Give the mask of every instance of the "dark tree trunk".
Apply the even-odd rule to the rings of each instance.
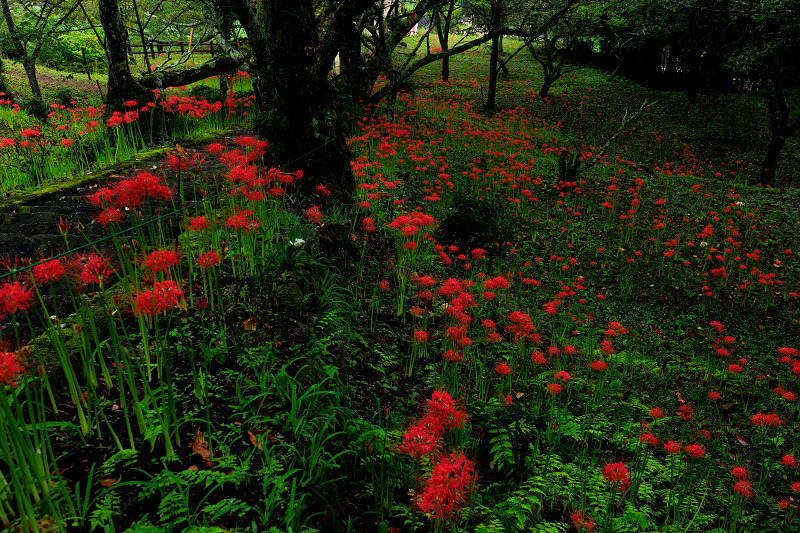
[[[100,20],[105,36],[108,67],[108,79],[106,103],[106,113],[122,109],[125,101],[134,100],[141,102],[152,100],[153,95],[133,78],[128,62],[128,55],[129,37],[116,0],[98,0]]]
[[[30,56],[27,51],[26,43],[19,33],[12,15],[10,9],[8,0],[2,0],[2,10],[13,45],[26,73],[31,91],[34,97],[38,98],[42,97],[41,90],[38,81],[35,62],[36,55]]]
[[[767,96],[768,117],[770,125],[771,137],[760,172],[759,182],[765,185],[771,183],[774,178],[778,161],[783,147],[788,138],[800,131],[800,116],[795,116],[794,120],[791,119],[791,110],[785,93],[783,73],[774,65],[770,70],[769,89]]]
[[[449,37],[453,14],[455,7],[455,0],[452,0],[448,3],[446,11],[441,11],[437,10],[435,16],[436,22],[437,34],[442,51],[449,51]],[[448,82],[450,75],[450,56],[446,56],[442,61],[441,77],[443,82]]]
[[[335,109],[335,102],[327,77],[331,65],[319,65],[320,55],[313,52],[321,47],[316,24],[314,6],[312,0],[261,0],[259,7],[266,43],[267,58],[260,63],[259,77],[266,76],[270,79],[271,101],[264,101],[270,108],[262,110],[273,113],[275,120],[266,124],[263,133],[274,143],[277,161],[304,170],[305,176],[300,187],[307,192],[313,192],[317,185],[324,185],[332,192],[330,202],[352,204],[354,200],[355,180],[350,167],[351,156],[339,118],[331,110]]]
[[[773,134],[767,148],[764,160],[763,161],[759,177],[759,183],[765,185],[769,184],[773,181],[778,161],[783,147],[787,139],[785,136]]]
[[[35,59],[26,56],[22,61],[23,67],[26,73],[33,97],[41,99],[42,95],[37,75]]]
[[[489,86],[487,94],[486,108],[490,110],[494,108],[496,104],[496,97],[498,70],[499,48],[499,37],[495,36],[491,41],[491,49],[489,71]]]
[[[362,44],[362,36],[357,25],[348,25],[343,32],[341,48],[339,52],[340,56],[341,82],[344,87],[344,91],[351,95],[355,100],[364,103],[369,101],[372,86],[366,68],[366,64],[361,50]]]

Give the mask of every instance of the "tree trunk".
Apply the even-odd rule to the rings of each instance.
[[[541,87],[538,93],[538,97],[544,98],[549,95],[549,90],[552,84],[555,80],[545,77]]]
[[[106,53],[108,65],[108,79],[106,103],[106,114],[124,108],[123,103],[130,100],[135,100],[141,103],[152,100],[153,94],[142,86],[133,78],[128,62],[128,55],[129,37],[116,0],[99,0],[98,4],[100,19],[104,32],[106,44]]]
[[[489,70],[489,86],[487,94],[486,108],[490,110],[494,108],[496,104],[496,97],[498,70],[499,48],[499,37],[495,36],[492,40]]]
[[[23,67],[26,73],[32,94],[36,98],[42,99],[42,95],[38,80],[36,68],[35,59],[27,56],[22,61]]]
[[[327,77],[330,69],[314,63],[322,58],[312,51],[320,49],[320,44],[313,2],[309,0],[262,0],[259,8],[267,42],[268,61],[261,63],[269,68],[258,74],[271,76],[274,97],[271,110],[275,119],[267,124],[263,132],[274,144],[278,161],[303,170],[305,175],[300,188],[307,193],[313,193],[318,185],[323,185],[331,191],[330,204],[354,203],[355,179],[350,167],[351,156],[339,118],[333,111],[335,102]],[[299,32],[298,27],[307,29]]]
[[[27,49],[27,42],[23,40],[19,33],[12,15],[10,9],[8,0],[1,0],[3,15],[5,19],[14,48],[26,73],[33,96],[41,99],[42,95],[37,76],[35,62],[36,56],[29,56]]]
[[[762,164],[759,179],[759,183],[766,185],[771,183],[775,175],[776,167],[783,147],[788,137],[778,134],[773,134],[766,151],[765,157]]]

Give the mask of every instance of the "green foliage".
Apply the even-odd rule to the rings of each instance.
[[[69,88],[60,88],[54,95],[55,103],[68,107],[70,107],[73,100],[73,91]]]
[[[23,102],[22,106],[26,113],[34,117],[41,122],[45,122],[48,118],[49,108],[41,98],[33,97],[27,99]]]
[[[211,103],[219,101],[224,101],[226,97],[225,93],[218,88],[216,88],[202,84],[194,84],[189,91],[189,95],[195,97],[204,99]]]
[[[509,212],[508,203],[500,194],[492,192],[477,193],[461,191],[455,193],[446,215],[441,222],[437,239],[440,243],[453,244],[466,251],[476,248],[484,248],[489,254],[497,253],[498,245],[503,245],[507,242],[514,242],[516,234]]]

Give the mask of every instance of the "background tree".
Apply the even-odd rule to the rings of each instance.
[[[539,98],[548,96],[550,88],[554,82],[564,75],[582,68],[581,57],[576,57],[586,35],[586,22],[578,16],[570,14],[563,17],[555,24],[543,32],[539,39],[525,39],[524,43],[531,56],[542,68],[543,81],[538,93]]]
[[[30,88],[34,97],[41,99],[42,95],[38,81],[36,63],[43,46],[47,43],[49,38],[58,33],[69,30],[64,28],[64,23],[79,7],[82,0],[43,0],[39,2],[23,2],[12,5],[9,0],[0,0],[5,21],[17,56],[22,64],[27,76]]]

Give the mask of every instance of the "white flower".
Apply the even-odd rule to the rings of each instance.
[[[304,245],[306,241],[300,238],[297,238],[293,240],[291,244],[296,247],[300,247]]]

